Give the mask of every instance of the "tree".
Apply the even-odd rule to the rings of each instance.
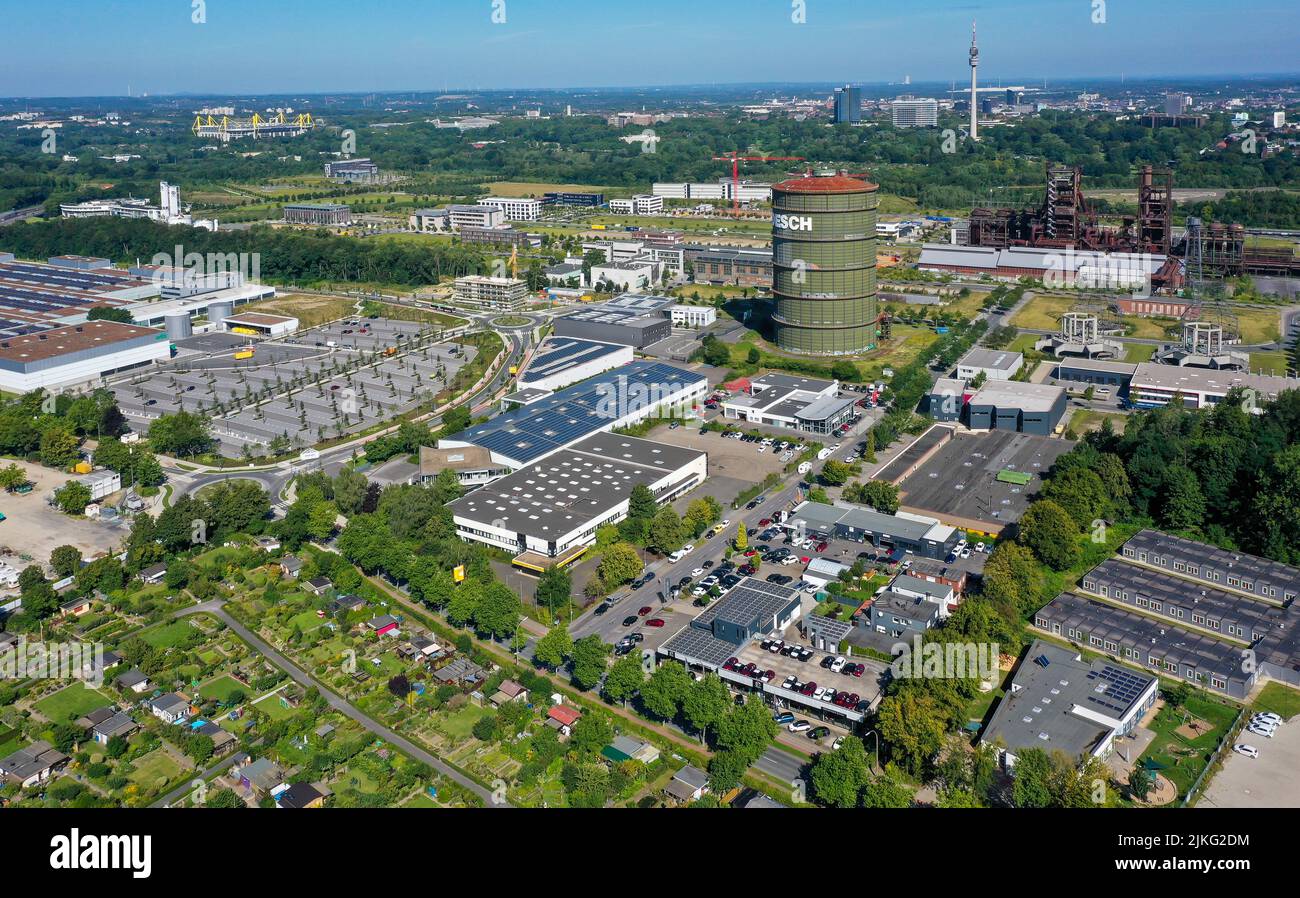
[[[80,550],[70,545],[60,545],[53,550],[50,557],[50,568],[60,577],[72,576],[81,568],[83,557]]]
[[[984,596],[993,602],[1007,606],[1020,614],[1029,614],[1038,609],[1044,584],[1043,572],[1032,551],[1024,545],[1005,541],[998,544],[990,555],[985,567],[982,579]]]
[[[604,693],[610,699],[624,705],[639,691],[646,679],[642,667],[641,659],[635,655],[629,654],[617,660],[610,669],[604,685]]]
[[[833,363],[831,370],[831,376],[835,379],[841,382],[855,382],[860,380],[861,376],[857,366],[846,360],[842,359]]]
[[[611,589],[631,581],[640,575],[644,567],[636,548],[629,544],[620,542],[608,547],[597,569],[599,578],[606,588]]]
[[[542,637],[537,641],[534,651],[534,659],[539,663],[553,669],[558,669],[564,665],[573,652],[574,644],[568,632],[567,626],[553,627]]]
[[[676,717],[687,692],[693,684],[692,678],[683,666],[676,663],[668,662],[657,667],[648,680],[641,688],[641,703],[649,713],[662,720],[671,720]]]
[[[879,480],[873,480],[862,483],[859,488],[857,501],[882,513],[891,515],[896,514],[900,507],[899,490],[895,484]]]
[[[729,691],[726,686],[716,674],[709,673],[700,680],[693,682],[682,699],[681,710],[688,725],[699,733],[701,743],[705,741],[708,729],[719,723],[724,717],[732,704]]]
[[[747,550],[748,546],[748,536],[746,524],[742,521],[738,523],[737,533],[735,539],[735,547],[737,551],[743,552]]]
[[[1206,503],[1198,479],[1193,472],[1183,467],[1175,467],[1166,471],[1159,501],[1158,519],[1161,526],[1171,530],[1199,530],[1206,520]]]
[[[721,750],[733,752],[746,759],[751,763],[758,758],[776,736],[779,728],[766,706],[759,700],[749,700],[739,707],[735,707],[718,723],[716,731],[716,743]]]
[[[340,512],[349,517],[361,510],[369,484],[368,479],[362,474],[350,467],[345,466],[334,479],[333,487],[334,491],[334,500]]]
[[[501,640],[507,639],[515,634],[518,628],[521,609],[519,597],[510,589],[498,581],[494,581],[485,586],[483,598],[474,612],[474,623],[479,630]]]
[[[182,411],[174,414],[165,414],[152,422],[148,432],[150,444],[157,451],[178,456],[190,456],[208,451],[216,444],[210,434],[210,423],[208,419],[195,413]]]
[[[1061,506],[1047,498],[1032,503],[1021,519],[1018,526],[1017,541],[1030,549],[1039,561],[1057,571],[1067,570],[1078,561],[1080,554],[1078,525]]]
[[[550,609],[553,613],[562,608],[570,602],[572,593],[572,578],[568,569],[559,565],[552,565],[544,570],[538,579],[535,594],[535,600],[538,605]]]
[[[628,518],[650,521],[654,516],[658,507],[653,494],[645,484],[636,484],[629,495],[629,505]]]
[[[247,806],[242,798],[230,788],[222,788],[211,795],[204,804],[209,808],[223,808],[227,809],[240,808],[246,808]]]
[[[574,642],[572,653],[572,677],[575,684],[583,690],[588,690],[596,686],[606,670],[610,647],[595,633]]]
[[[1050,759],[1046,751],[1036,748],[1020,750],[1016,758],[1012,788],[1012,802],[1017,807],[1046,808],[1052,805],[1052,795],[1051,780],[1053,775]]]
[[[440,437],[448,437],[466,429],[472,421],[471,413],[468,407],[462,405],[452,408],[442,416],[442,427],[439,434]]]
[[[594,754],[614,739],[613,729],[605,715],[595,711],[588,711],[577,720],[571,729],[570,745],[581,753]]]
[[[913,799],[913,792],[908,786],[889,776],[870,779],[861,792],[860,804],[863,808],[884,809],[900,809],[912,807]]]
[[[11,491],[29,482],[25,470],[21,466],[16,463],[11,463],[0,470],[0,486],[6,490]]]
[[[68,481],[56,494],[57,503],[59,507],[65,514],[78,515],[83,513],[86,507],[92,500],[92,494],[88,487],[77,481]]]
[[[404,699],[411,690],[411,685],[407,677],[403,674],[398,674],[388,680],[387,687],[390,693],[400,699]]]
[[[715,753],[708,763],[709,782],[714,794],[724,794],[740,785],[751,762],[738,752],[725,750]]]
[[[1141,801],[1145,800],[1153,784],[1151,772],[1141,764],[1136,764],[1130,773],[1128,782],[1131,795]]]
[[[931,696],[921,692],[920,688],[907,685],[882,700],[877,712],[877,727],[881,740],[889,746],[891,756],[905,771],[914,776],[922,776],[942,748],[946,726],[946,719],[942,709]]]
[[[1090,529],[1093,521],[1107,513],[1111,506],[1111,499],[1101,479],[1094,471],[1083,468],[1070,468],[1051,477],[1043,487],[1042,497],[1051,500],[1060,505],[1081,529]]]
[[[826,462],[821,472],[821,480],[829,486],[843,486],[852,475],[852,469],[847,463],[832,459]]]
[[[665,505],[657,511],[651,523],[649,533],[652,546],[662,554],[669,554],[680,549],[685,542],[686,535],[684,530],[682,521],[670,505]],[[610,582],[607,578],[603,578],[606,583]]]
[[[39,456],[42,463],[50,467],[65,469],[81,460],[80,448],[81,440],[67,424],[58,423],[45,428],[41,436],[39,448]]]
[[[866,750],[863,741],[855,737],[846,739],[839,749],[821,753],[813,763],[809,777],[813,795],[819,802],[832,807],[845,808],[857,807],[861,791],[870,779]]]

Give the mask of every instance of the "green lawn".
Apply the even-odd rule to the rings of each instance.
[[[450,736],[458,741],[469,738],[473,727],[478,720],[488,712],[484,709],[472,704],[468,704],[456,711],[439,716],[439,727]]]
[[[1149,362],[1158,347],[1154,344],[1134,343],[1130,342],[1124,344],[1126,348],[1125,352],[1124,361],[1131,363]]]
[[[35,707],[43,715],[56,723],[60,723],[75,719],[91,711],[112,703],[105,695],[87,687],[82,683],[74,683],[55,694],[36,703]]]
[[[199,692],[205,698],[212,698],[222,702],[227,702],[230,695],[236,692],[248,694],[248,687],[228,675],[223,675],[200,685]]]
[[[190,636],[195,630],[188,621],[181,620],[166,625],[148,630],[141,634],[141,638],[152,647],[161,649],[174,647]]]
[[[1300,714],[1300,691],[1277,682],[1269,682],[1262,689],[1251,708],[1256,711],[1271,711],[1288,720],[1295,716]]]
[[[129,775],[129,779],[145,793],[153,793],[158,791],[183,773],[181,765],[165,751],[160,748],[134,761],[135,771]]]

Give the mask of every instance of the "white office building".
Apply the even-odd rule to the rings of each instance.
[[[463,228],[498,229],[505,226],[505,212],[498,206],[482,204],[474,205],[455,204],[447,207],[448,218],[452,230],[459,230]]]
[[[529,198],[516,198],[486,197],[479,200],[479,205],[491,206],[501,210],[506,220],[513,221],[536,221],[541,219],[542,205],[541,200]]]
[[[930,98],[917,99],[911,98],[893,100],[890,105],[892,122],[894,126],[899,128],[932,127],[937,127],[938,104],[937,100]]]

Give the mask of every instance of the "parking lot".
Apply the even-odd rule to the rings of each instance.
[[[0,560],[20,570],[34,561],[44,565],[48,560],[53,549],[61,545],[74,545],[88,559],[116,550],[124,536],[129,523],[119,521],[113,523],[66,515],[47,504],[46,497],[72,479],[69,474],[22,461],[17,461],[34,485],[32,492],[22,495],[0,491],[0,512],[6,517],[0,524]]]
[[[986,434],[958,434],[935,453],[917,470],[900,483],[900,497],[905,510],[937,517],[947,524],[992,532],[1018,520],[1027,508],[1031,496],[1040,488],[1042,475],[1048,471],[1057,458],[1070,450],[1075,444],[1065,440],[1004,431],[993,431]],[[997,475],[1003,469],[1033,475],[1033,480],[1025,486],[997,481]]]
[[[183,340],[175,362],[118,384],[114,389],[122,412],[137,430],[145,430],[157,417],[183,410],[211,416],[220,453],[228,457],[265,454],[267,445],[276,440],[288,447],[303,447],[367,429],[419,406],[445,387],[476,350],[434,341],[438,331],[420,323],[385,319],[353,319],[306,331],[287,340],[256,342],[249,358],[234,358],[246,339],[232,346],[224,333]]]
[[[726,507],[742,491],[763,481],[770,473],[780,473],[788,462],[783,462],[769,447],[762,452],[758,451],[757,444],[723,437],[719,432],[705,431],[702,435],[699,427],[687,424],[674,429],[662,425],[646,437],[657,442],[708,452],[708,466],[709,476],[706,482],[679,502],[678,512],[703,494],[713,495]],[[795,439],[794,435],[786,435],[785,439]]]
[[[1213,778],[1195,806],[1211,808],[1300,808],[1300,722],[1293,718],[1290,722],[1282,725],[1271,739],[1244,732],[1238,736],[1237,742],[1252,745],[1259,751],[1259,758],[1251,758],[1231,752],[1227,753],[1221,770]]]

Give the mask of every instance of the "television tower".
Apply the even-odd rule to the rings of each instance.
[[[969,52],[969,63],[971,71],[970,122],[970,137],[972,141],[978,141],[978,104],[977,81],[977,69],[979,62],[979,52],[976,39],[976,24],[973,20],[972,27],[972,40]]]

